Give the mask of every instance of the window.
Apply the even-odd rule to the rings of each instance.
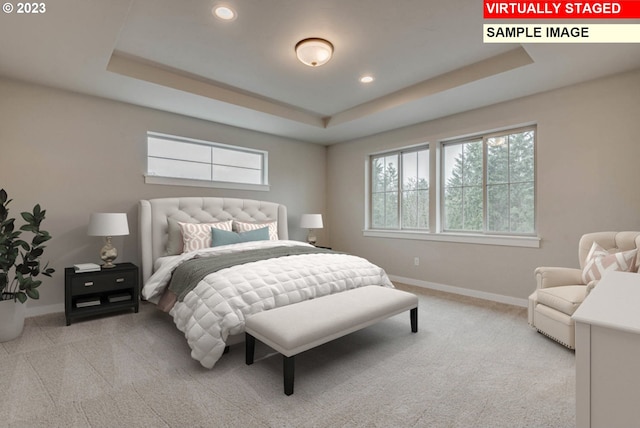
[[[535,175],[534,146],[535,134],[532,128],[522,130],[500,133],[443,145],[443,187],[442,191],[443,207],[443,231],[452,231],[527,235],[535,233]]]
[[[371,224],[372,228],[389,229],[428,229],[429,225],[429,150],[427,145],[419,148],[371,156]]]
[[[183,184],[195,186],[256,189],[264,190],[268,189],[267,168],[268,152],[198,140],[149,132],[147,132],[147,169],[146,182],[158,184]]]
[[[370,179],[366,236],[481,243],[537,247],[540,241],[536,236],[535,201],[535,126],[526,127],[442,142],[431,151],[428,143],[420,146],[369,155],[369,171]],[[436,183],[433,189],[429,183]],[[436,217],[430,218],[429,213]]]

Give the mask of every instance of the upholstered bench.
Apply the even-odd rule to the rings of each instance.
[[[418,328],[418,298],[413,294],[393,288],[378,286],[366,286],[262,312],[248,317],[245,324],[246,338],[246,364],[250,366],[254,362],[255,339],[259,340],[283,355],[284,391],[287,396],[293,394],[294,374],[294,356],[300,353],[371,325],[379,321],[408,310],[410,311],[411,330],[415,333]]]

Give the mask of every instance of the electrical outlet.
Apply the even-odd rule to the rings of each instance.
[[[419,262],[420,263],[419,257],[414,257],[414,266],[419,266]]]

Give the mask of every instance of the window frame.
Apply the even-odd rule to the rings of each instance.
[[[440,170],[441,172],[439,179],[441,184],[438,189],[440,203],[438,207],[440,221],[440,232],[447,233],[456,233],[503,236],[526,237],[537,236],[537,177],[536,158],[537,136],[537,127],[533,125],[515,128],[511,128],[493,132],[478,134],[462,138],[458,138],[441,142]],[[488,185],[487,180],[488,140],[497,137],[506,137],[515,134],[523,133],[529,131],[533,131],[533,154],[534,158],[533,173],[533,231],[529,233],[523,233],[500,231],[488,231]],[[445,170],[444,165],[445,161],[444,148],[449,145],[461,144],[475,141],[481,141],[482,145],[482,179],[481,183],[483,204],[482,209],[482,231],[469,231],[450,229],[445,229],[444,224],[445,214],[444,191],[445,193],[444,176]],[[508,185],[514,184],[509,180]]]
[[[268,191],[271,189],[268,180],[268,153],[267,151],[202,140],[150,131],[148,131],[146,142],[146,171],[144,175],[146,184],[175,185],[195,187],[216,188],[239,190]],[[151,156],[149,154],[149,138],[153,138],[180,143],[201,145],[211,148],[218,148],[235,152],[255,154],[261,157],[261,165],[260,170],[261,183],[249,183],[232,181],[210,180],[191,178],[158,175],[149,172],[149,160]],[[203,164],[216,165],[212,158],[207,162],[202,162]],[[178,159],[168,158],[167,159],[181,162],[184,160]]]
[[[378,157],[413,149],[416,145],[397,148],[368,154],[365,161],[365,208],[363,236],[375,238],[400,239],[461,243],[518,247],[539,248],[541,239],[538,235],[537,178],[537,146],[538,130],[535,122],[511,127],[507,127],[485,132],[470,134],[463,137],[444,138],[435,143],[423,142],[416,146],[428,146],[430,159],[429,174],[429,229],[384,229],[372,227],[372,160],[374,156]],[[443,231],[444,187],[443,183],[444,175],[444,146],[448,143],[467,141],[480,138],[483,142],[483,199],[485,194],[486,148],[484,138],[506,135],[522,132],[528,130],[534,130],[534,188],[533,192],[534,202],[534,232],[526,234],[494,232],[484,233],[453,231]],[[486,202],[483,207],[483,230],[486,220]]]
[[[403,155],[409,153],[417,153],[421,151],[427,151],[429,158],[429,187],[427,190],[430,196],[431,182],[431,148],[428,142],[419,144],[394,150],[370,154],[368,157],[368,182],[367,199],[368,213],[366,217],[368,220],[367,225],[373,224],[373,206],[374,184],[373,163],[374,159],[397,155],[398,184],[395,190],[396,196],[396,215],[398,226],[397,228],[387,227],[378,227],[371,230],[402,231],[416,231],[420,232],[429,231],[429,227],[425,228],[421,228],[403,227],[402,199],[404,190],[403,186],[404,180],[404,162]],[[388,192],[386,190],[382,193]]]

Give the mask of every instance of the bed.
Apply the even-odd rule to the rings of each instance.
[[[285,206],[277,203],[245,199],[206,197],[184,197],[141,200],[139,204],[139,220],[142,282],[142,296],[172,316],[177,328],[184,333],[191,350],[191,356],[206,368],[212,368],[228,346],[243,341],[245,318],[258,312],[368,285],[394,287],[383,269],[362,258],[315,247],[303,242],[289,240],[287,210]]]

